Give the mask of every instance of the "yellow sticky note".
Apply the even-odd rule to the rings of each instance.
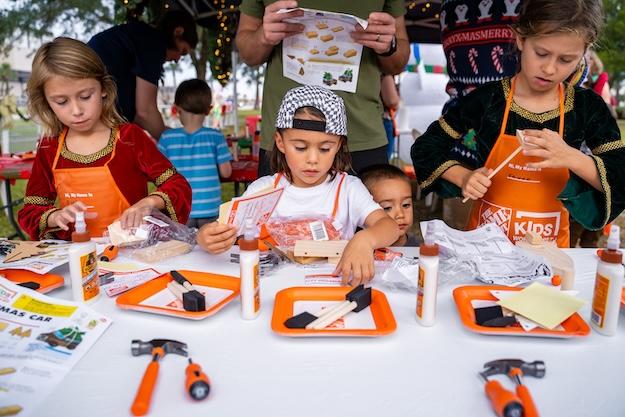
[[[498,304],[537,323],[546,328],[552,330],[577,311],[585,304],[584,300],[563,293],[557,290],[538,283],[533,284],[518,293],[518,294],[499,301]]]

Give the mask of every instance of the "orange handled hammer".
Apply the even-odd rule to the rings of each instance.
[[[143,416],[148,412],[154,387],[157,380],[159,368],[159,360],[167,354],[176,354],[187,357],[187,344],[178,341],[165,339],[154,339],[147,342],[139,340],[133,340],[131,344],[131,351],[133,356],[148,354],[152,355],[152,360],[147,367],[136,395],[130,410],[134,416]]]

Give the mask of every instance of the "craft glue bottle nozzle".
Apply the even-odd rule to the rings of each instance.
[[[86,227],[85,216],[84,212],[80,211],[75,213],[75,229],[72,233],[72,242],[86,242],[90,240],[90,237]]]

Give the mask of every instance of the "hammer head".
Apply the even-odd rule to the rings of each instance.
[[[487,375],[504,374],[508,374],[511,368],[519,368],[525,376],[530,376],[538,378],[544,377],[546,372],[546,367],[543,361],[526,362],[519,359],[501,359],[488,362],[484,364],[485,372]]]
[[[137,356],[147,354],[152,354],[154,348],[162,348],[165,354],[177,354],[183,356],[188,356],[186,344],[178,341],[166,339],[154,339],[146,342],[136,339],[131,341],[131,351],[133,356]]]

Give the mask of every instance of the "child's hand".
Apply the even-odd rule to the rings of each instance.
[[[366,283],[372,280],[375,274],[373,253],[374,249],[368,237],[366,230],[361,230],[354,236],[344,249],[342,256],[334,272],[342,276],[342,284],[348,284],[355,286]]]
[[[492,171],[492,169],[483,167],[469,172],[466,176],[461,188],[463,196],[473,200],[477,200],[483,197],[492,183],[488,176]]]
[[[218,254],[226,251],[235,243],[237,236],[237,228],[233,225],[227,225],[216,222],[212,222],[201,227],[196,238],[198,245],[208,252],[214,254]]]
[[[535,168],[571,168],[578,157],[579,151],[568,145],[557,132],[547,129],[538,130],[528,129],[524,131],[526,143],[534,146],[530,148],[523,149],[523,155],[542,158],[543,161],[532,163],[527,163],[528,167]]]
[[[58,227],[65,231],[69,230],[68,224],[75,222],[76,214],[78,212],[84,212],[88,209],[87,205],[80,201],[77,201],[65,207],[50,214],[47,220],[48,226],[52,228]],[[97,217],[97,213],[90,213],[85,213],[85,218],[92,218]]]
[[[142,199],[124,211],[119,219],[121,227],[126,230],[139,227],[143,222],[143,217],[150,215],[153,208],[161,210],[160,209],[164,208],[164,202],[160,197],[154,196],[149,196]]]

